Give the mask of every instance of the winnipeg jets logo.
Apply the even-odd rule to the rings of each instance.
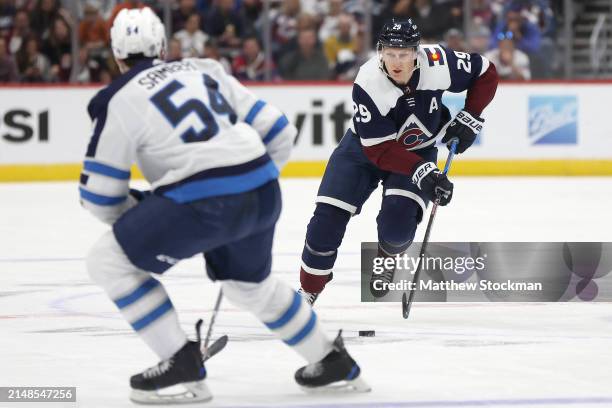
[[[400,136],[398,141],[404,145],[409,148],[413,148],[423,143],[429,139],[429,137],[423,133],[423,132],[416,124],[412,124],[407,128],[406,128]]]

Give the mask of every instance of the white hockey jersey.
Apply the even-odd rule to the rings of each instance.
[[[226,74],[218,62],[207,59],[185,59],[181,61],[167,63],[157,60],[143,61],[102,90],[91,101],[87,109],[93,122],[93,132],[87,150],[80,182],[80,194],[83,205],[104,221],[112,224],[127,208],[135,204],[128,187],[131,165],[136,162],[146,179],[151,183],[153,192],[181,203],[222,195],[235,194],[254,189],[278,177],[279,171],[287,161],[297,130],[278,109],[260,100],[233,77]]]

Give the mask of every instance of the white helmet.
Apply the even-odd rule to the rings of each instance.
[[[121,60],[126,59],[132,54],[142,54],[146,57],[154,58],[160,57],[166,46],[165,31],[164,26],[155,13],[148,6],[141,9],[123,9],[116,17],[110,32],[112,48],[115,58]]]

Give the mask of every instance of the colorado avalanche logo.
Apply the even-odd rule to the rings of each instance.
[[[412,124],[407,128],[406,128],[397,140],[408,148],[411,149],[427,141],[429,138],[416,124]]]

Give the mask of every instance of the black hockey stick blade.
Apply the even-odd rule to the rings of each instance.
[[[203,361],[205,362],[224,349],[228,341],[228,337],[227,335],[223,335],[209,346],[204,356]]]

